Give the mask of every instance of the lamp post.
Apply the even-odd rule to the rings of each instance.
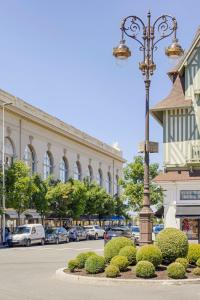
[[[3,121],[2,134],[2,142],[3,146],[2,153],[2,177],[3,182],[2,189],[2,207],[3,211],[2,222],[2,233],[3,245],[5,242],[5,199],[6,201],[5,192],[5,107],[9,105],[12,105],[12,103],[3,103],[2,106],[2,111],[3,115],[2,117]]]
[[[129,16],[123,19],[121,25],[121,40],[118,47],[113,49],[113,55],[118,59],[124,60],[131,56],[131,52],[125,43],[125,35],[139,43],[139,48],[142,53],[142,62],[139,63],[139,68],[141,71],[144,78],[146,96],[145,105],[145,141],[142,143],[141,150],[144,154],[144,191],[142,208],[139,214],[140,218],[140,244],[148,244],[152,243],[152,225],[151,218],[153,214],[150,205],[149,176],[149,152],[158,152],[151,149],[156,144],[149,141],[149,95],[151,79],[150,79],[156,68],[154,61],[154,53],[157,49],[158,42],[167,37],[173,34],[173,40],[171,45],[165,50],[165,54],[169,57],[176,58],[183,55],[183,50],[179,43],[176,36],[177,28],[177,22],[175,18],[168,15],[163,15],[159,17],[152,24],[151,19],[151,13],[148,11],[147,18],[147,24],[144,23],[141,18],[134,16]]]

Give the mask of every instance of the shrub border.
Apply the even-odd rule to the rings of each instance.
[[[140,278],[136,279],[129,279],[111,278],[92,276],[84,276],[65,273],[64,270],[67,268],[61,268],[57,270],[55,275],[56,279],[57,279],[70,282],[77,282],[85,284],[104,285],[110,285],[127,284],[137,283],[140,284],[148,284],[153,285],[151,284],[171,285],[175,285],[194,284],[199,284],[200,282],[200,278],[190,279],[164,279],[166,280],[158,279],[144,279]]]

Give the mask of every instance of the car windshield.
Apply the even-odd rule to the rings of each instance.
[[[14,233],[17,234],[31,233],[30,232],[30,228],[28,227],[17,227]]]
[[[85,229],[93,229],[93,227],[91,226],[85,226]]]
[[[47,229],[46,232],[46,234],[51,234],[56,233],[57,229],[55,228],[50,228],[52,229]]]

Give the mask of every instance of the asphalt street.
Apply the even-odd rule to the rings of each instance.
[[[67,282],[60,280],[55,277],[55,271],[59,268],[66,266],[69,259],[73,258],[79,253],[85,251],[93,250],[101,254],[103,251],[103,240],[97,241],[85,241],[77,243],[73,243],[58,245],[32,246],[28,248],[21,247],[0,249],[0,300],[42,300],[58,300],[62,299],[73,300],[111,300],[134,299],[141,300],[146,299],[151,300],[186,300],[184,299],[200,300],[200,285],[198,284],[175,286],[171,286],[159,284],[151,286],[148,284],[132,284],[112,286],[108,285],[97,286],[88,284],[74,283]]]

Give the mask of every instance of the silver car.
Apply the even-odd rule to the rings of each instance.
[[[89,237],[97,240],[99,238],[103,238],[104,236],[105,230],[100,227],[101,226],[95,225],[87,225],[89,226],[84,226],[86,230],[88,233]]]
[[[67,230],[63,227],[52,227],[54,228],[50,228],[45,231],[45,242],[48,243],[54,243],[58,244],[62,242],[69,242],[69,234]]]

